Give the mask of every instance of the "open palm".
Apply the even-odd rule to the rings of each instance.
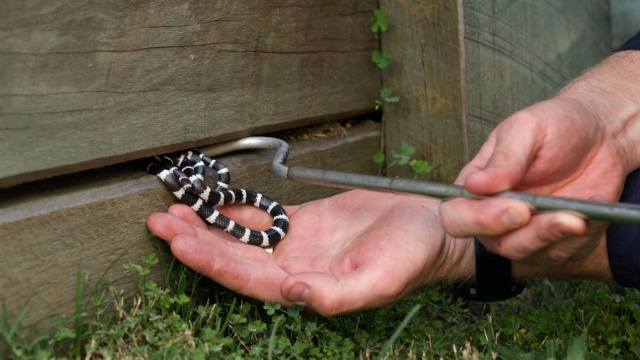
[[[243,244],[217,229],[210,228],[186,205],[174,205],[165,213],[153,214],[148,220],[148,226],[154,234],[170,243],[173,254],[186,265],[234,291],[265,301],[276,301],[285,305],[300,304],[322,315],[333,315],[392,303],[419,286],[461,272],[473,273],[472,269],[451,269],[452,258],[468,256],[468,241],[446,241],[438,216],[438,202],[424,197],[362,191],[351,191],[333,197],[286,208],[290,218],[290,228],[286,237],[271,254],[260,248]],[[230,206],[220,210],[235,221],[256,229],[269,227],[269,217],[265,214],[257,214],[256,209],[245,206]]]

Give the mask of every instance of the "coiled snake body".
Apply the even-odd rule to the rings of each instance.
[[[194,209],[198,215],[208,223],[230,234],[245,243],[264,247],[273,246],[283,238],[288,230],[289,220],[285,210],[276,202],[270,198],[254,191],[243,189],[237,189],[229,190],[230,176],[228,168],[223,164],[204,155],[195,149],[184,154],[166,155],[162,157],[154,157],[154,162],[148,165],[147,172],[158,176],[180,201]],[[257,231],[246,228],[223,215],[216,210],[215,206],[229,205],[234,203],[249,204],[264,210],[272,216],[273,220],[272,226],[264,231]],[[217,173],[217,184],[213,189],[205,184],[205,177],[208,167]]]

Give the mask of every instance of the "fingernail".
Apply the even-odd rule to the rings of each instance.
[[[297,305],[305,306],[308,299],[309,293],[309,288],[305,283],[299,282],[294,284],[291,288],[289,292],[289,300],[297,304]]]
[[[513,228],[523,226],[525,223],[525,219],[519,212],[512,208],[510,208],[504,213],[503,218],[503,220],[506,225]]]

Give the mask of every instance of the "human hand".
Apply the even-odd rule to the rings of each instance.
[[[217,229],[209,227],[187,206],[178,204],[170,207],[167,213],[155,213],[148,220],[148,226],[152,233],[168,242],[174,255],[186,265],[230,289],[251,297],[285,305],[298,304],[322,315],[328,316],[385,305],[396,301],[419,286],[439,280],[471,278],[474,272],[473,252],[470,240],[447,240],[438,217],[438,201],[424,197],[363,191],[351,191],[330,198],[310,202],[299,206],[285,207],[290,217],[290,225],[288,235],[269,253],[258,247],[243,244]],[[248,206],[227,206],[219,209],[235,221],[254,229],[269,227],[270,219],[266,214]]]
[[[638,166],[637,139],[640,135],[637,103],[640,99],[640,88],[635,80],[630,81],[629,74],[635,74],[634,70],[624,71],[640,59],[637,51],[633,54],[617,54],[573,83],[554,98],[537,104],[516,113],[508,118],[495,129],[476,157],[462,170],[456,182],[475,194],[488,195],[509,190],[616,202],[627,174]],[[444,202],[440,209],[444,227],[451,236],[477,236],[488,249],[513,260],[537,263],[557,263],[583,258],[599,244],[607,223],[587,220],[576,214],[560,211],[535,214],[526,204],[513,200],[499,197],[485,200],[456,199]]]

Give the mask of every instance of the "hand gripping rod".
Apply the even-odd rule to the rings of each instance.
[[[400,192],[416,194],[443,199],[459,197],[474,199],[485,199],[493,196],[479,196],[471,194],[461,186],[425,181],[350,173],[337,171],[317,169],[298,166],[286,166],[285,163],[289,154],[289,145],[284,141],[279,139],[267,137],[248,137],[243,139],[206,147],[200,150],[206,155],[213,156],[240,150],[255,149],[266,149],[275,150],[275,156],[272,165],[273,173],[289,180],[327,186],[353,189],[358,188],[389,192]],[[591,219],[626,224],[640,225],[640,205],[585,200],[518,192],[503,192],[495,195],[519,200],[531,204],[537,211],[562,210],[571,210],[582,214]]]

